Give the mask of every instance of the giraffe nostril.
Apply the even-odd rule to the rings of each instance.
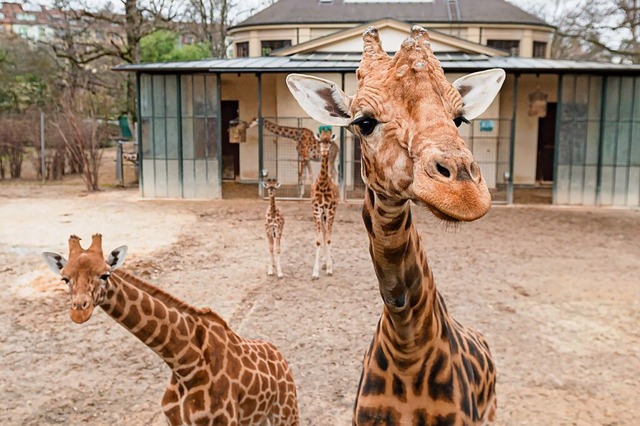
[[[89,307],[89,303],[90,302],[87,301],[83,302],[82,307],[83,310],[87,309]]]
[[[451,176],[451,173],[448,168],[439,163],[436,163],[436,168],[439,173],[445,177],[448,178]]]

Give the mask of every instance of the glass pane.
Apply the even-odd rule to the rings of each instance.
[[[189,118],[182,118],[182,154],[184,159],[193,159],[195,155],[194,145],[193,126],[193,119]]]
[[[583,201],[582,192],[583,194],[584,166],[573,166],[571,170],[571,178],[569,198],[569,204],[580,205]]]
[[[150,117],[153,115],[152,102],[152,80],[150,75],[146,74],[142,74],[140,80],[140,111],[141,117]]]
[[[588,115],[589,95],[589,76],[577,76],[575,95],[575,120],[586,120]]]
[[[166,117],[177,117],[178,113],[177,84],[177,76],[171,75],[165,77],[166,101]]]
[[[217,88],[217,75],[206,75],[206,110],[208,116],[216,116],[218,111]]]
[[[572,164],[584,164],[585,160],[585,156],[587,135],[587,122],[574,122],[572,128],[573,126],[573,131],[571,135],[572,153]],[[585,110],[585,118],[586,116],[586,108]]]
[[[617,144],[616,164],[619,165],[627,166],[629,159],[630,152],[629,151],[630,145],[631,127],[629,122],[620,122],[618,127]]]
[[[178,118],[168,118],[166,121],[167,147],[167,158],[172,159],[179,159],[179,152],[178,148],[179,144],[178,135],[179,135],[178,124]]]
[[[590,88],[589,99],[589,120],[601,120],[602,90],[602,77],[597,77],[591,76],[589,90]]]
[[[618,109],[620,101],[620,77],[609,77],[607,80],[605,107],[605,120],[617,120],[618,116]]]
[[[626,205],[627,197],[628,183],[627,185],[628,167],[618,167],[615,169],[614,192],[613,204],[618,206],[622,206]]]
[[[632,133],[630,155],[630,159],[631,165],[640,166],[640,121],[635,121],[632,125]]]
[[[143,196],[151,198],[155,197],[155,179],[154,164],[154,160],[150,159],[143,159],[142,164],[142,173],[143,189],[142,187]]]
[[[156,118],[153,120],[154,146],[154,158],[158,159],[162,158],[162,159],[166,158],[166,137],[165,120],[161,118]]]
[[[609,166],[603,166],[601,170],[601,178],[600,201],[600,205],[613,205],[613,188],[614,172],[614,168]]]
[[[602,136],[602,165],[613,165],[615,157],[616,150],[617,132],[617,123],[613,122],[604,122],[604,130]]]
[[[165,101],[164,80],[164,76],[153,76],[153,117],[165,117]]]
[[[217,146],[218,135],[217,132],[217,118],[208,118],[207,121],[207,140],[208,144],[207,149],[207,157],[210,158],[216,159],[218,151]]]
[[[152,158],[152,152],[153,154],[152,147],[153,147],[152,142],[152,136],[151,119],[147,118],[141,118],[141,128],[142,154],[143,158]]]
[[[586,166],[585,169],[584,181],[583,200],[583,204],[590,205],[596,204],[596,196],[597,174],[597,166]]]
[[[562,121],[568,121],[572,120],[573,116],[573,107],[575,99],[575,95],[574,88],[576,77],[568,75],[562,78],[562,95],[561,118]]]
[[[635,88],[634,101],[633,116],[634,120],[636,120],[640,121],[640,77],[636,77],[635,80]]]
[[[181,76],[181,113],[183,117],[193,117],[193,76]]]
[[[167,197],[168,194],[167,189],[167,165],[166,161],[162,160],[155,160],[155,197]]]
[[[563,165],[558,165],[557,170],[557,175],[556,190],[554,196],[554,204],[568,204],[569,200],[570,168],[572,167]]]
[[[194,102],[193,107],[193,112],[194,116],[201,117],[205,116],[206,111],[205,102],[206,91],[205,86],[205,80],[203,75],[194,75],[193,78],[193,98]]]
[[[640,167],[631,167],[629,171],[629,181],[627,205],[633,207],[640,207]]]
[[[629,77],[622,77],[621,80],[620,105],[620,109],[619,120],[630,120],[632,115],[632,106],[634,95],[633,78]]]
[[[563,122],[560,125],[558,143],[558,164],[570,164],[571,160],[571,142],[572,128],[571,123]]]
[[[589,121],[588,124],[588,130],[587,137],[586,150],[585,163],[592,165],[597,165],[598,161],[599,153],[599,143],[600,135],[599,133],[600,125],[599,121]]]
[[[179,161],[175,160],[167,160],[167,172],[168,180],[167,193],[168,197],[175,198],[179,198],[182,196],[181,189],[181,181],[180,176]]]

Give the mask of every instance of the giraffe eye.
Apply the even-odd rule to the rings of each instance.
[[[363,117],[358,119],[350,124],[358,126],[360,133],[364,136],[370,135],[378,124],[378,121],[373,118],[369,117]]]
[[[470,122],[463,116],[459,116],[455,118],[453,120],[456,126],[457,127],[461,127],[459,126],[463,123],[469,124]]]
[[[70,282],[69,278],[65,277],[62,277],[61,280],[67,284],[71,283]]]
[[[110,274],[108,273],[106,273],[102,275],[101,274],[100,278],[102,281],[106,281],[109,278]]]

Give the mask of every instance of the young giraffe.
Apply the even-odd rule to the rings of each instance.
[[[328,166],[331,147],[336,136],[329,130],[322,130],[318,138],[320,146],[321,159],[321,166],[319,174],[312,186],[311,191],[311,200],[313,208],[313,217],[316,228],[316,253],[312,277],[314,280],[319,278],[320,261],[321,251],[324,251],[326,271],[327,275],[332,275],[331,236],[332,227],[338,203],[338,191],[336,186],[329,174]]]
[[[274,425],[299,425],[295,383],[287,362],[273,344],[267,342],[244,339],[233,332],[222,318],[210,310],[195,308],[130,274],[117,269],[122,265],[127,251],[126,245],[112,251],[106,263],[103,256],[101,235],[97,234],[92,237],[92,245],[84,251],[77,236],[69,237],[69,261],[57,253],[42,253],[51,270],[60,275],[69,286],[71,298],[70,316],[75,323],[83,323],[91,317],[94,307],[98,306],[143,342],[166,362],[172,370],[171,378],[162,400],[162,407],[169,425],[261,425],[269,421]]]
[[[263,187],[267,190],[270,201],[270,204],[265,213],[265,228],[269,244],[270,260],[268,271],[269,276],[273,276],[273,269],[275,264],[278,279],[283,277],[280,261],[280,244],[285,220],[281,209],[276,206],[275,197],[275,190],[280,187],[280,183],[275,179],[266,179],[263,183]]]
[[[505,79],[504,70],[489,70],[463,77],[452,84],[448,82],[429,45],[427,31],[416,26],[394,57],[390,58],[382,48],[377,30],[371,26],[363,35],[364,53],[357,73],[358,89],[353,97],[346,95],[335,83],[309,76],[290,75],[287,79],[288,86],[304,110],[316,120],[325,124],[347,126],[361,141],[363,179],[366,185],[363,218],[370,242],[370,252],[384,305],[383,311],[370,347],[365,355],[353,416],[353,425],[485,425],[494,422],[497,406],[495,392],[496,373],[487,343],[481,334],[463,326],[449,315],[443,299],[437,290],[421,241],[412,221],[410,202],[427,207],[436,217],[448,222],[473,221],[483,216],[491,206],[490,195],[479,168],[457,131],[456,126],[481,114],[493,100]]]
[[[296,149],[299,156],[298,171],[299,197],[302,197],[304,193],[303,175],[306,167],[307,175],[307,179],[311,180],[313,175],[310,163],[310,161],[321,161],[320,148],[320,144],[314,133],[310,130],[306,128],[302,128],[283,126],[277,124],[267,119],[263,119],[263,127],[270,132],[282,137],[294,140],[296,143]],[[337,174],[335,162],[339,149],[338,145],[333,141],[330,147],[329,156],[329,160],[331,164],[331,178],[334,178]],[[254,119],[251,126],[257,125],[257,119]]]

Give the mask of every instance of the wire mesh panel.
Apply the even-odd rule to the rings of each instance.
[[[285,117],[263,117],[262,170],[263,178],[277,178],[281,185],[277,192],[278,198],[287,199],[310,199],[311,185],[318,175],[320,170],[320,160],[319,156],[314,157],[310,156],[309,161],[304,161],[300,154],[299,146],[304,143],[315,143],[315,136],[318,131],[318,123],[309,118]],[[338,153],[335,162],[335,169],[339,170],[340,154]],[[338,182],[337,172],[334,181]],[[333,132],[340,130],[334,127]]]

